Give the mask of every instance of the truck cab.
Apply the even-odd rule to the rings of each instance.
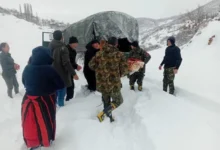
[[[50,42],[52,41],[53,37],[52,32],[42,32],[42,46],[47,47],[48,47]]]

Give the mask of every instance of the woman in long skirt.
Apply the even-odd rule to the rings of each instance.
[[[33,150],[39,147],[49,147],[55,139],[56,127],[56,91],[60,89],[64,88],[64,83],[60,77],[51,65],[53,60],[50,54],[50,50],[46,48],[42,47],[36,47],[32,52],[31,60],[24,70],[22,77],[22,81],[26,89],[26,93],[23,99],[22,106],[22,120],[23,136],[27,147]]]

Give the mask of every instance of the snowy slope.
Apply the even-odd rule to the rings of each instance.
[[[177,43],[182,46],[189,42],[191,38],[195,35],[196,31],[195,29],[188,28],[187,24],[189,23],[188,18],[186,18],[185,14],[181,14],[183,15],[174,16],[169,18],[159,19],[160,20],[152,19],[140,18],[138,22],[139,24],[140,29],[139,30],[141,31],[139,40],[140,40],[142,46],[146,48],[147,50],[151,50],[158,49],[158,47],[162,47],[166,41],[168,36],[172,35],[177,37]],[[204,5],[200,8],[207,16],[211,16],[216,15],[220,10],[220,0],[212,0],[212,1]],[[198,15],[198,9],[196,9],[191,12],[191,15],[195,15],[194,16]],[[153,27],[152,24],[151,26],[152,22],[156,24]]]
[[[61,109],[57,112],[57,138],[53,149],[58,150],[151,150],[220,150],[220,141],[220,104],[211,100],[211,97],[202,93],[201,85],[196,86],[194,82],[186,82],[184,75],[189,75],[186,79],[192,81],[195,77],[190,75],[196,72],[194,68],[199,67],[199,63],[204,59],[204,55],[201,54],[197,61],[193,61],[193,55],[197,57],[196,51],[210,55],[207,59],[217,61],[215,56],[219,53],[215,49],[219,45],[220,40],[216,39],[212,46],[205,50],[206,44],[199,46],[204,39],[206,34],[211,33],[214,28],[218,26],[218,22],[213,22],[197,37],[194,38],[194,42],[184,49],[184,62],[177,78],[177,82],[178,92],[177,98],[161,91],[162,72],[159,72],[157,68],[162,58],[164,53],[163,49],[152,52],[152,59],[147,67],[143,92],[133,92],[129,91],[128,79],[123,77],[123,87],[122,91],[124,98],[124,104],[113,113],[116,120],[112,125],[107,118],[103,123],[99,123],[96,117],[97,113],[102,109],[100,94],[93,94],[85,96],[81,86],[86,83],[81,71],[79,72],[80,80],[76,82],[76,94],[74,99],[67,103],[65,107]],[[0,25],[1,39],[8,41],[11,46],[11,52],[16,61],[24,67],[33,47],[41,45],[41,31],[38,27],[10,16],[0,16],[0,20],[5,19],[5,23]],[[0,149],[9,150],[19,150],[23,143],[22,137],[20,117],[20,111],[22,96],[18,95],[12,100],[6,97],[5,93],[6,89],[3,79],[0,77],[0,85],[1,89],[0,94]],[[201,49],[195,49],[190,58],[190,53],[186,53],[197,46]],[[192,63],[196,66],[188,68],[187,61]],[[215,91],[215,86],[211,86],[207,90]],[[211,73],[203,71],[204,75],[209,77]],[[216,76],[211,76],[212,80],[217,80]],[[186,88],[188,84],[193,87],[190,89]],[[20,81],[22,69],[18,75]],[[203,76],[197,76],[201,81]],[[210,54],[204,51],[211,51]],[[217,81],[215,85],[220,85]],[[197,91],[193,88],[198,87]]]

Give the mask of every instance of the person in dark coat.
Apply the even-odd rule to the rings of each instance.
[[[32,52],[31,61],[25,68],[22,75],[22,81],[26,90],[26,92],[23,98],[22,105],[22,121],[23,137],[26,144],[27,148],[33,149],[41,146],[44,147],[48,147],[52,144],[50,143],[55,140],[56,126],[56,91],[65,87],[63,81],[52,65],[53,60],[49,49],[44,47],[36,47]]]
[[[69,53],[70,61],[72,66],[75,70],[79,71],[83,68],[81,66],[76,63],[76,57],[77,53],[75,49],[78,45],[78,39],[75,37],[70,37],[69,40],[69,45],[68,43],[67,47],[69,51]],[[66,101],[67,101],[71,100],[74,96],[74,90],[75,86],[73,78],[73,76],[71,76],[72,82],[72,86],[71,86],[67,88],[67,92]]]
[[[163,85],[163,89],[166,93],[169,85],[169,93],[173,95],[175,91],[174,82],[175,74],[179,73],[178,72],[178,70],[182,62],[181,51],[180,53],[180,48],[175,45],[175,38],[173,37],[169,37],[167,41],[167,43],[168,47],[166,49],[164,58],[160,65],[159,69],[162,70],[163,65],[164,67],[164,74]]]
[[[16,69],[17,71],[20,67],[19,65],[15,63],[13,58],[12,58],[10,53],[9,52],[10,48],[8,44],[6,43],[2,43],[0,46],[0,51],[2,51],[0,55],[0,61],[2,69],[2,76],[6,83],[7,87],[7,93],[10,98],[13,98],[13,94],[12,93],[14,87],[14,91],[16,95],[17,94],[19,93],[19,86],[16,75]]]
[[[66,88],[71,87],[72,85],[72,81],[71,77],[72,75],[74,79],[77,80],[79,79],[76,73],[74,68],[72,67],[69,56],[69,52],[66,46],[63,41],[63,36],[61,31],[58,30],[53,33],[53,38],[54,38],[50,44],[49,43],[49,47],[52,53],[53,59],[54,59],[53,66],[60,76],[64,82],[65,84],[65,88],[62,89],[57,91],[58,99],[58,106],[62,107],[63,105],[64,107],[64,101],[66,93]]]
[[[96,80],[95,71],[91,70],[89,66],[89,63],[91,60],[96,54],[100,49],[100,45],[99,41],[95,40],[92,41],[86,46],[87,50],[85,54],[84,65],[84,70],[83,70],[85,78],[86,78],[88,85],[88,89],[92,92],[96,91]]]

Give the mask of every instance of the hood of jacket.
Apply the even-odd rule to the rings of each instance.
[[[41,47],[38,47],[34,49],[33,48],[30,64],[33,65],[52,65],[53,59],[51,55],[50,49],[40,46]]]

